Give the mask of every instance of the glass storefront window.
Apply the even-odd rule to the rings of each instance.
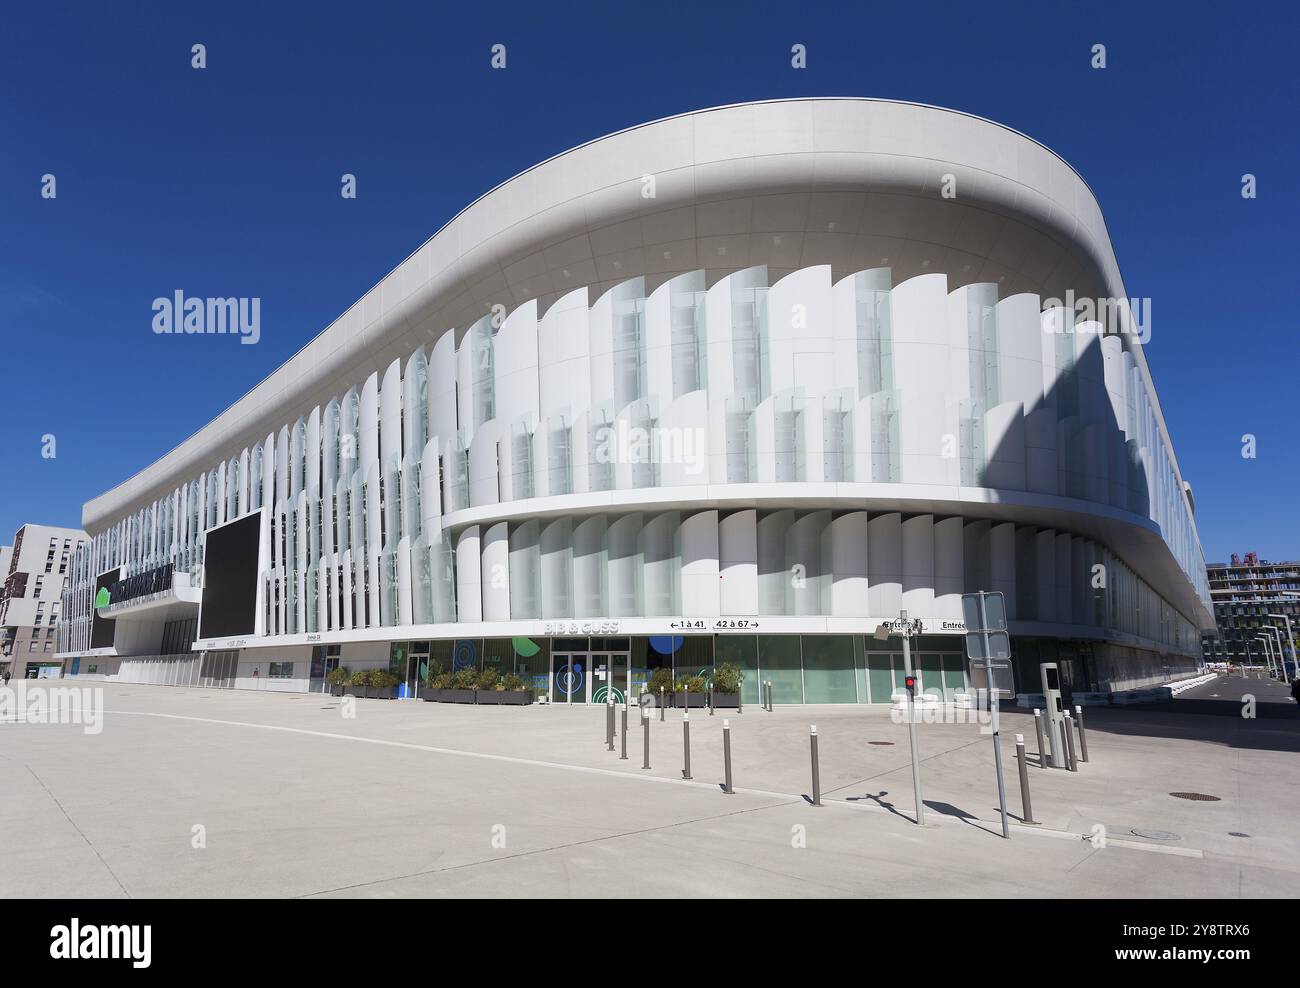
[[[804,636],[802,644],[804,675],[805,703],[853,703],[857,701],[857,693],[854,670],[854,650],[853,635],[823,635],[819,636]]]
[[[773,703],[804,703],[801,663],[801,643],[799,635],[759,635],[758,640],[760,678],[773,684]]]
[[[732,664],[737,666],[743,671],[741,703],[752,704],[760,704],[760,678],[758,664],[757,637],[753,636],[719,635],[715,645],[715,665]]]

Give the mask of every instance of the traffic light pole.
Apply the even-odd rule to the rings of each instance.
[[[915,685],[907,689],[908,720],[909,738],[911,753],[912,774],[916,812],[916,821],[918,825],[924,825],[924,805],[922,801],[917,733],[915,711]],[[904,670],[906,679],[914,684],[915,679],[912,667],[910,647],[910,627],[906,610],[901,610],[900,615],[903,626],[902,635]]]

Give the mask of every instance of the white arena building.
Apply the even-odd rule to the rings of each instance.
[[[83,508],[90,543],[77,555],[61,618],[59,656],[127,682],[319,691],[332,668],[388,668],[411,690],[430,670],[482,666],[519,674],[553,702],[591,702],[608,684],[633,698],[656,667],[702,675],[725,662],[742,667],[747,702],[770,680],[776,703],[886,703],[901,681],[900,643],[871,633],[906,611],[923,690],[948,696],[967,687],[960,594],[979,589],[1005,593],[1018,683],[1035,692],[1040,661],[1056,661],[1073,690],[1118,690],[1159,682],[1199,665],[1201,631],[1214,627],[1190,487],[1182,477],[1130,309],[1114,308],[1104,326],[1070,301],[1128,298],[1096,198],[1055,153],[1005,126],[942,108],[868,99],[796,99],[722,107],[658,120],[593,141],[532,167],[474,201],[279,369],[179,446]]]

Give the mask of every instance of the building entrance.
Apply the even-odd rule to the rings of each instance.
[[[625,651],[579,652],[553,652],[550,685],[550,697],[552,703],[606,703],[611,689],[615,703],[621,704],[627,701],[629,686],[630,652]]]

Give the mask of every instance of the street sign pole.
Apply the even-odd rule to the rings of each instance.
[[[914,696],[914,690],[907,690],[909,739],[911,752],[912,773],[917,825],[924,825],[924,806],[922,800]],[[899,612],[902,622],[902,638],[905,675],[908,679],[913,679],[910,646],[910,628],[906,609]]]
[[[1000,739],[999,702],[999,691],[996,684],[992,662],[991,645],[987,627],[988,623],[986,611],[985,596],[982,592],[979,598],[981,633],[989,669],[987,678],[991,702],[993,738],[995,750],[995,767],[997,778],[1003,838],[1009,839],[1010,835],[1002,763]]]

